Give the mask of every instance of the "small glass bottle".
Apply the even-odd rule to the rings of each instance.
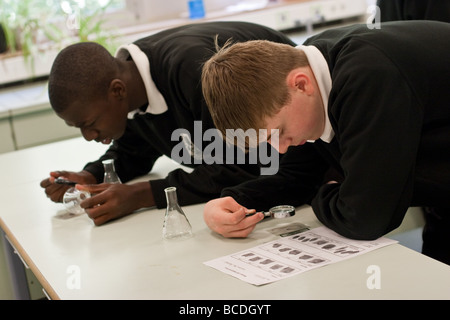
[[[182,209],[178,203],[176,191],[176,187],[169,187],[164,189],[166,196],[167,206],[164,219],[163,230],[163,239],[183,239],[188,238],[192,236],[192,228],[189,222]]]
[[[121,181],[115,170],[114,161],[113,159],[109,159],[107,160],[103,160],[102,162],[104,166],[104,172],[105,170],[104,177],[104,183],[116,184],[120,184],[122,182]]]
[[[80,214],[85,213],[85,209],[81,208],[80,203],[91,196],[89,192],[81,190],[76,189],[75,187],[70,187],[65,193],[63,197],[63,202],[68,212],[72,213],[73,214]]]

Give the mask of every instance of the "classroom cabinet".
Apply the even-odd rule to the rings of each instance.
[[[0,94],[0,153],[4,153],[44,144],[76,137],[81,136],[79,129],[73,128],[66,125],[64,121],[55,114],[49,103],[47,94],[46,82],[43,82],[11,89],[1,89]]]
[[[4,153],[9,152],[15,150],[15,148],[12,136],[11,127],[10,123],[9,112],[5,111],[1,112],[0,113],[0,138],[1,136],[0,143],[0,153]]]
[[[79,129],[67,126],[63,120],[56,115],[49,105],[41,105],[41,106],[25,108],[12,111],[12,124],[15,135],[16,148],[20,149],[48,143],[80,136],[80,132]]]

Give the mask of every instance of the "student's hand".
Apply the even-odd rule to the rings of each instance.
[[[246,214],[255,212],[253,210],[249,210],[239,204],[231,197],[225,197],[212,200],[207,203],[204,208],[204,220],[209,228],[225,237],[235,238],[238,237],[247,237],[253,230],[257,223],[264,218],[264,214],[260,212],[254,214],[254,215],[246,217]]]
[[[155,204],[149,181],[132,184],[109,184],[105,183],[94,185],[76,185],[77,189],[87,191],[91,193],[91,197],[81,202],[80,206],[84,208],[89,217],[93,220],[95,225],[99,226],[111,220],[125,216],[140,208],[150,207],[155,205]]]
[[[61,184],[55,183],[56,178],[63,178],[75,182],[79,184],[92,184],[96,183],[96,179],[90,172],[86,171],[75,172],[67,171],[54,171],[50,173],[50,177],[45,179],[40,182],[40,186],[45,189],[45,192],[48,198],[55,202],[62,202],[64,193],[72,186]]]

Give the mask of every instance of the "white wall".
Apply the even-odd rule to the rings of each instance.
[[[187,0],[178,0],[174,1],[160,0],[150,0],[146,1],[138,0],[127,0],[127,8],[134,13],[138,21],[146,22],[157,21],[168,19],[179,19],[182,13],[187,13],[188,9]],[[206,13],[207,12],[221,10],[227,6],[235,4],[239,2],[239,0],[203,0]]]

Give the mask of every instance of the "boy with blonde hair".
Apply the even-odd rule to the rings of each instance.
[[[245,237],[252,231],[256,223],[263,218],[261,214],[245,217],[249,209],[264,210],[269,203],[286,203],[287,196],[294,205],[311,204],[316,216],[323,224],[344,236],[356,239],[375,239],[399,227],[409,206],[424,206],[432,208],[426,217],[423,252],[439,260],[450,263],[450,97],[450,63],[449,24],[429,21],[409,21],[383,24],[381,29],[369,29],[365,24],[328,30],[307,40],[304,45],[296,48],[265,41],[253,41],[224,47],[204,65],[202,79],[203,93],[216,127],[225,134],[227,128],[267,129],[266,135],[259,135],[257,143],[267,140],[284,153],[292,146],[297,146],[276,175],[251,181],[231,190],[224,190],[221,198],[210,201],[205,207],[204,218],[211,229],[227,237]],[[337,171],[340,177],[333,181],[324,180],[329,169]]]

